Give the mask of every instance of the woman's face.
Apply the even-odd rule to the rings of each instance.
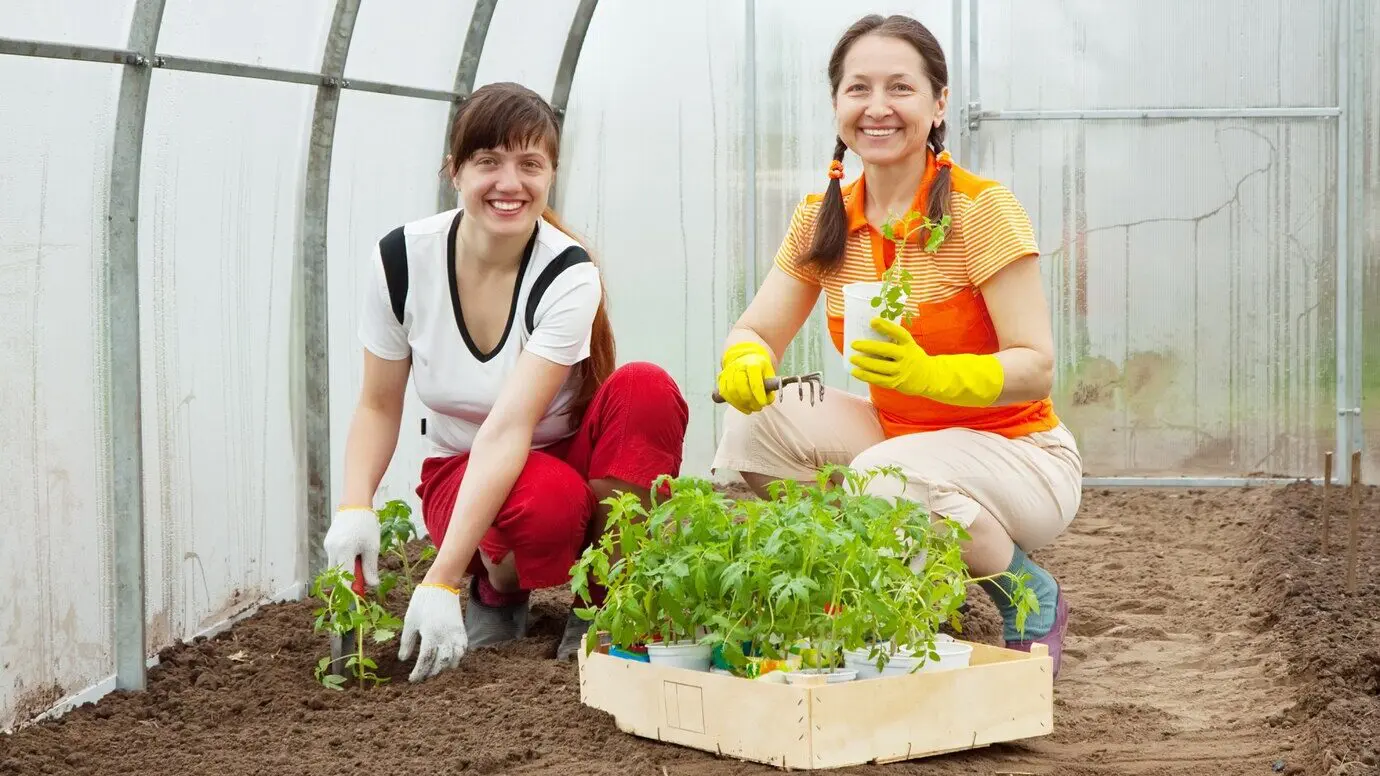
[[[476,219],[485,231],[496,237],[529,236],[536,221],[546,208],[550,189],[554,178],[554,164],[544,147],[534,144],[520,149],[497,148],[477,151],[463,164],[455,180],[467,217]]]
[[[944,120],[949,89],[937,95],[932,91],[920,53],[904,40],[882,35],[865,35],[855,42],[843,60],[843,72],[834,100],[838,136],[867,164],[884,165],[905,161],[923,153],[930,131]]]

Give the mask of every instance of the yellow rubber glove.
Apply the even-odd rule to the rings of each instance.
[[[744,341],[735,344],[726,349],[722,359],[722,368],[717,379],[718,391],[728,404],[746,415],[761,410],[775,399],[775,393],[766,393],[764,380],[775,376],[770,353],[760,342]]]
[[[907,395],[923,396],[950,405],[970,407],[988,407],[998,399],[1004,387],[1004,369],[995,355],[960,354],[933,356],[926,353],[907,330],[896,323],[880,317],[873,317],[871,328],[891,338],[891,342],[857,340],[850,344],[856,353],[848,359],[855,367],[851,375],[867,383],[896,390]]]

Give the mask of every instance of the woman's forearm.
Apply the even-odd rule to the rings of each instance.
[[[531,432],[515,425],[503,428],[482,427],[474,442],[447,529],[441,547],[428,572],[424,581],[458,587],[481,539],[490,527],[525,465],[531,449]]]
[[[379,484],[395,452],[401,420],[401,405],[394,411],[361,403],[357,407],[353,416],[346,443],[344,469],[343,506],[371,507]]]
[[[1034,349],[1025,347],[1013,347],[995,354],[1003,369],[1002,391],[992,406],[1000,406],[1044,399],[1051,394],[1053,378],[1053,360],[1046,354]]]

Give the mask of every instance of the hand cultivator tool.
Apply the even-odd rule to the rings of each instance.
[[[781,400],[780,389],[789,384],[797,384],[799,397],[803,400],[805,395],[806,385],[809,384],[810,402],[811,406],[815,404],[817,391],[819,400],[823,401],[825,388],[822,377],[822,372],[817,371],[803,375],[767,378],[763,382],[766,393],[777,393],[777,401]],[[712,400],[716,403],[724,403],[724,399],[717,389],[712,393]]]
[[[356,628],[349,628],[342,633],[331,635],[331,661],[328,673],[343,676],[349,675],[346,663],[357,650],[356,637]],[[356,556],[354,564],[354,576],[351,587],[358,596],[362,597],[366,596],[366,589],[363,570],[362,556]],[[352,604],[350,610],[352,614],[357,610],[357,604]]]

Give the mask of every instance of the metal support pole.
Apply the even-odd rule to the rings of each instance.
[[[558,114],[563,119],[569,100],[574,75],[591,20],[598,4],[598,0],[581,0],[572,20],[563,52],[557,71],[552,96],[552,104]]]
[[[1175,120],[1198,119],[1281,119],[1326,118],[1339,116],[1342,111],[1335,107],[1243,107],[1239,108],[1137,108],[1115,109],[1049,109],[977,111],[976,121],[1101,120]]]
[[[476,76],[497,0],[479,0],[475,4],[457,68],[454,91],[458,96],[451,105],[443,135],[442,160],[447,159],[450,151],[450,133],[460,107],[473,91]],[[438,185],[437,208],[441,212],[457,207],[457,193],[448,175],[442,175]]]
[[[453,101],[460,96],[453,92],[390,83],[361,80],[348,80],[338,76],[326,76],[320,73],[217,60],[100,47],[0,38],[0,54],[103,63],[123,64],[134,56],[143,56],[154,68],[316,86],[321,86],[440,101]]]
[[[966,97],[967,127],[971,144],[971,151],[965,155],[967,160],[964,166],[971,170],[981,169],[981,151],[978,136],[981,119],[980,70],[980,12],[977,3],[972,0],[968,0],[968,13],[967,17],[969,42]]]
[[[1336,325],[1336,423],[1337,481],[1342,484],[1348,480],[1351,466],[1351,440],[1349,410],[1353,406],[1350,399],[1351,339],[1351,293],[1350,286],[1351,264],[1349,232],[1350,190],[1349,180],[1350,154],[1349,148],[1351,115],[1350,106],[1350,32],[1351,4],[1349,0],[1342,0],[1337,29],[1336,67],[1339,114],[1337,118],[1336,187],[1336,290],[1335,295]]]
[[[964,0],[952,0],[951,6],[952,22],[952,30],[949,60],[950,103],[949,117],[946,122],[951,130],[957,130],[952,134],[958,146],[958,157],[960,165],[966,167],[968,163],[970,132],[968,126],[967,93],[967,83],[964,66],[964,22],[965,4]],[[959,120],[954,120],[955,114]]]
[[[313,577],[327,566],[323,540],[332,520],[331,487],[328,268],[328,231],[329,189],[334,133],[342,89],[332,83],[342,79],[361,0],[337,0],[331,25],[325,44],[321,68],[322,84],[317,89],[306,167],[303,212],[301,286],[304,332],[303,395],[307,490],[307,531],[308,578]]]
[[[164,0],[139,0],[135,6],[129,34],[129,49],[137,53],[126,60],[121,80],[114,131],[107,217],[107,257],[104,281],[104,360],[108,373],[106,423],[108,433],[115,583],[114,612],[116,687],[122,690],[143,690],[146,685],[144,510],[140,353],[138,215],[143,136],[151,81],[150,58],[155,50],[164,10]]]
[[[593,15],[598,4],[598,0],[581,0],[574,14],[560,62],[556,73],[551,102],[557,114],[559,122],[563,125],[576,69],[585,38]],[[557,192],[553,190],[550,197],[550,206],[555,208],[557,200]]]
[[[1348,246],[1348,266],[1351,296],[1348,303],[1351,325],[1349,364],[1349,397],[1347,418],[1350,436],[1347,450],[1353,453],[1365,450],[1362,416],[1364,360],[1364,284],[1367,217],[1362,205],[1365,201],[1365,130],[1366,93],[1367,75],[1365,68],[1366,13],[1375,11],[1374,5],[1356,0],[1350,0],[1350,13],[1343,18],[1351,26],[1348,41],[1348,101],[1338,101],[1353,119],[1347,121],[1347,154],[1349,193],[1346,199],[1350,208]]]
[[[756,105],[757,98],[756,39],[756,13],[755,0],[746,0],[745,33],[745,78],[746,82],[744,108],[746,132],[746,143],[744,167],[744,185],[745,249],[747,275],[746,280],[745,299],[750,302],[759,286],[757,231],[757,202],[758,192],[757,179],[758,163]]]

